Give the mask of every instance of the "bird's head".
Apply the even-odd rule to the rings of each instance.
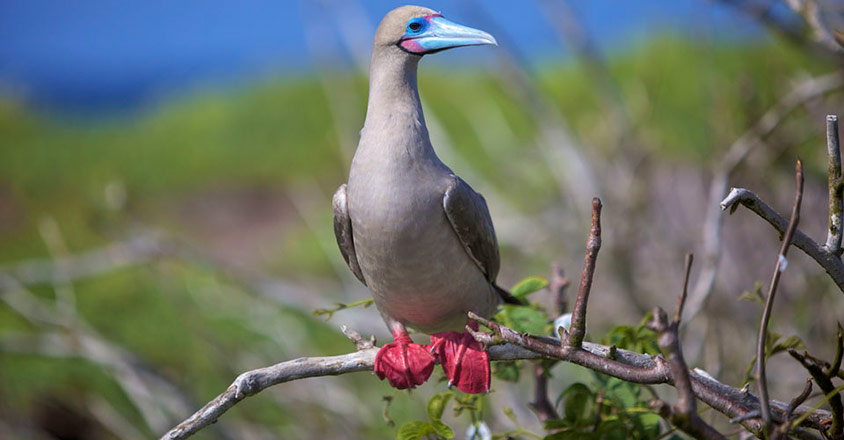
[[[415,6],[402,6],[389,12],[380,23],[375,38],[375,46],[395,46],[407,53],[420,56],[456,47],[480,45],[497,45],[495,38],[488,33],[449,21],[437,12],[427,8]]]

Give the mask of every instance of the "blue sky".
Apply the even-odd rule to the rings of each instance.
[[[154,97],[166,96],[203,85],[237,84],[273,75],[306,75],[313,67],[313,54],[320,53],[332,68],[347,69],[356,57],[365,59],[374,27],[386,11],[404,3],[384,0],[363,1],[353,0],[292,1],[246,0],[237,2],[217,0],[154,0],[132,1],[87,0],[60,2],[53,0],[2,0],[0,6],[0,83],[6,92],[22,96],[35,104],[62,109],[134,106]],[[603,51],[619,51],[636,39],[667,30],[686,33],[695,38],[725,38],[763,35],[761,31],[746,19],[710,0],[569,0],[577,15]],[[488,18],[532,61],[566,56],[540,1],[477,0],[473,1],[433,1],[418,3],[441,11],[450,19],[481,28]],[[436,63],[474,63],[489,55],[463,53],[438,55]],[[473,11],[480,4],[486,14]]]

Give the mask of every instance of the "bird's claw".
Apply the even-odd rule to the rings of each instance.
[[[385,377],[392,387],[399,389],[412,388],[422,384],[431,376],[436,358],[421,345],[413,343],[406,334],[396,334],[395,342],[384,345],[376,355],[374,366],[374,372],[382,381]]]
[[[490,388],[491,373],[488,353],[484,350],[484,346],[478,342],[469,333],[444,332],[431,335],[432,348],[436,350],[439,360],[448,379],[448,387],[456,386],[459,391],[472,394],[488,392]]]

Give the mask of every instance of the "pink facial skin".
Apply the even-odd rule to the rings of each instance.
[[[417,54],[421,54],[425,52],[425,49],[415,40],[403,40],[400,44],[402,48],[409,52]]]
[[[409,52],[417,54],[423,54],[427,51],[414,39],[405,39],[400,42],[401,47]],[[442,17],[442,14],[431,14],[423,17],[426,21],[430,22],[431,19],[435,17]]]

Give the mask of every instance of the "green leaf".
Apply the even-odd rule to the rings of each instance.
[[[517,426],[520,426],[520,424],[515,413],[512,408],[508,407],[506,407],[502,410],[504,413],[513,424]]]
[[[521,333],[541,334],[545,334],[548,319],[542,311],[528,307],[512,305],[504,305],[502,313],[505,313],[505,321],[509,322],[509,327]]]
[[[499,361],[493,364],[493,375],[498,379],[510,382],[518,382],[520,375],[520,363],[517,361]]]
[[[543,429],[547,431],[552,431],[556,432],[563,429],[571,428],[571,424],[567,420],[563,419],[549,419],[543,423]]]
[[[761,291],[762,287],[762,283],[757,281],[755,284],[753,291],[743,291],[738,298],[739,301],[755,302],[759,304],[764,305],[764,297]]]
[[[357,301],[347,304],[338,302],[334,303],[335,307],[331,309],[324,309],[322,308],[313,310],[312,313],[313,316],[320,316],[324,315],[326,321],[330,320],[334,313],[344,309],[356,307],[361,306],[364,308],[371,306],[374,302],[374,298],[369,298]]]
[[[588,425],[594,421],[593,413],[593,392],[585,385],[581,383],[574,383],[562,393],[561,398],[565,398],[564,405],[564,418],[573,425],[578,426],[584,426]]]
[[[441,420],[443,413],[448,402],[453,395],[453,392],[445,392],[432,395],[428,401],[427,406],[427,412],[429,417],[432,422],[437,422]]]
[[[615,345],[616,347],[637,352],[655,355],[659,353],[658,345],[656,342],[656,334],[645,327],[644,321],[635,327],[623,325],[619,326],[612,329],[603,340],[606,345]]]
[[[548,286],[548,282],[544,278],[532,276],[524,279],[517,283],[511,290],[512,295],[519,298],[523,298]]]
[[[436,421],[431,424],[439,435],[447,439],[450,439],[454,437],[454,432],[449,426],[444,423],[440,421]]]
[[[660,420],[660,416],[656,414],[652,413],[642,414],[637,417],[638,425],[640,425],[642,433],[642,438],[656,438],[660,431],[660,427],[659,424]]]
[[[631,437],[628,426],[620,419],[608,420],[604,419],[598,426],[596,437],[608,440],[626,440]]]
[[[403,424],[397,431],[396,440],[420,440],[430,435],[440,436],[436,429],[431,423],[425,421],[417,420]]]
[[[797,350],[805,348],[803,342],[801,338],[795,335],[786,338],[776,343],[768,354],[769,357],[777,353],[791,349],[795,349]]]
[[[472,414],[474,420],[474,415],[479,415],[482,410],[483,404],[483,400],[480,399],[478,395],[460,394],[454,396],[455,402],[453,409],[455,417],[460,417],[464,410]]]
[[[616,378],[609,378],[607,385],[606,397],[616,403],[619,408],[632,408],[636,406],[640,389],[639,386],[622,381]]]

